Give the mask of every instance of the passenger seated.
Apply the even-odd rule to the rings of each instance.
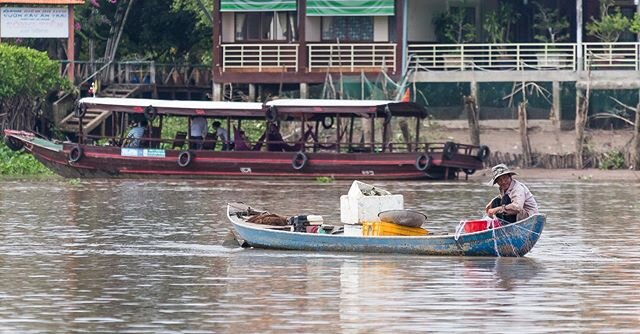
[[[248,139],[244,131],[240,129],[241,130],[237,130],[234,126],[234,149],[237,151],[247,151],[252,150],[252,148]]]
[[[138,148],[142,147],[142,140],[141,140],[144,136],[148,123],[146,120],[142,120],[134,127],[129,131],[123,143],[123,147]]]
[[[310,125],[298,142],[292,145],[286,143],[283,138],[279,130],[278,126],[274,123],[270,123],[266,134],[267,146],[267,151],[284,152],[292,152],[299,151],[303,148],[304,144],[307,140],[313,134],[312,129]]]

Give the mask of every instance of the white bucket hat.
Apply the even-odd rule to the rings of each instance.
[[[504,164],[498,164],[492,168],[492,178],[489,182],[490,185],[495,185],[496,181],[500,176],[509,174],[510,175],[517,175],[517,173],[509,169],[509,167]]]

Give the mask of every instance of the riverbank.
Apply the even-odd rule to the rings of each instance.
[[[514,171],[518,173],[518,178],[524,181],[531,180],[547,180],[568,181],[572,180],[595,181],[619,181],[640,182],[640,171],[628,170],[621,170],[583,169],[582,170],[570,169],[554,169],[532,168],[526,169],[514,168]],[[486,168],[469,176],[469,180],[476,181],[490,181],[490,168]]]

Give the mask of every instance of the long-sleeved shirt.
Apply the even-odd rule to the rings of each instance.
[[[524,184],[514,179],[513,178],[511,183],[506,191],[501,191],[501,196],[508,194],[512,202],[504,207],[510,214],[516,213],[518,221],[525,218],[529,217],[538,213],[538,205],[532,194]]]

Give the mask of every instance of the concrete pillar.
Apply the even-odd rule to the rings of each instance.
[[[307,83],[300,83],[300,98],[303,99],[308,99],[309,97],[309,88]]]
[[[554,111],[555,115],[555,119],[557,130],[561,130],[561,119],[562,121],[561,112],[561,97],[560,82],[558,81],[553,81],[552,84],[552,107]]]
[[[249,84],[249,93],[248,91],[249,97],[249,101],[251,102],[255,102],[256,100],[256,85],[254,84]]]
[[[472,81],[471,83],[470,81],[470,95],[474,97],[476,106],[477,107],[479,99],[478,96],[478,84],[476,81]],[[478,121],[480,120],[480,116],[478,113]]]
[[[215,101],[222,101],[223,89],[222,90],[223,87],[221,83],[213,83],[213,91],[212,100]]]

